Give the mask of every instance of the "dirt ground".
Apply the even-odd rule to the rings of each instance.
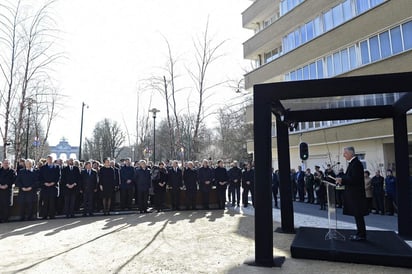
[[[243,262],[254,255],[253,228],[253,216],[245,215],[238,210],[231,209],[224,211],[189,211],[117,215],[63,219],[47,221],[15,222],[0,224],[0,273],[205,273],[375,273],[412,273],[409,269],[297,259],[290,258],[290,245],[295,235],[274,233],[274,256],[285,256],[286,260],[281,268],[265,268],[246,266]],[[279,223],[274,223],[274,228],[278,227]]]

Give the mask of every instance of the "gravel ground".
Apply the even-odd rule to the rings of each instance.
[[[59,219],[48,221],[16,222],[0,224],[0,273],[205,273],[375,273],[407,273],[409,269],[297,259],[290,258],[290,245],[295,235],[274,233],[275,256],[285,256],[286,260],[281,268],[265,268],[246,266],[243,262],[254,255],[254,245],[253,216],[242,209],[230,209],[223,211],[189,211],[116,215],[68,219]],[[278,227],[280,223],[274,222],[274,228]]]

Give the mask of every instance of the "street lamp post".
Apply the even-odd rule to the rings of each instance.
[[[83,102],[82,103],[81,121],[80,134],[79,151],[78,160],[81,160],[82,146],[82,138],[83,128],[84,112],[84,107],[87,107],[88,109],[88,105]]]
[[[28,159],[28,154],[29,142],[29,138],[30,122],[30,118],[32,103],[33,105],[34,101],[32,98],[27,98],[28,115],[27,120],[26,138],[26,145],[25,158]]]
[[[153,115],[154,124],[153,125],[153,164],[155,164],[155,145],[156,147],[155,138],[155,129],[156,129],[155,125],[155,121],[157,112],[159,112],[161,111],[155,108],[151,108],[153,109],[149,110]]]

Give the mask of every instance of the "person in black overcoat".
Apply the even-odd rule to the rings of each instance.
[[[214,176],[217,188],[218,208],[220,209],[224,209],[226,201],[226,196],[227,184],[229,179],[226,168],[223,167],[223,163],[224,164],[222,160],[218,160],[218,165],[215,169],[214,172]]]
[[[34,220],[33,209],[33,204],[36,199],[36,193],[38,186],[39,179],[39,175],[38,170],[33,169],[33,164],[32,160],[28,159],[25,162],[25,168],[21,169],[18,173],[16,181],[16,185],[19,189],[19,193],[18,197],[20,208],[20,220],[22,221],[26,219],[29,220]]]
[[[74,160],[71,158],[67,161],[68,165],[62,169],[61,174],[61,187],[64,188],[64,212],[67,218],[74,218],[74,211],[76,199],[77,195],[79,191],[80,179],[80,170],[78,166],[74,166]]]
[[[366,227],[364,217],[369,214],[365,192],[364,169],[362,164],[355,154],[355,151],[353,147],[344,148],[343,156],[349,163],[345,174],[340,178],[336,178],[336,184],[345,186],[344,195],[344,203],[343,214],[354,216],[356,221],[357,231],[356,235],[351,235],[349,239],[355,241],[362,241],[366,240]]]
[[[117,183],[116,178],[115,169],[110,166],[110,159],[106,158],[105,160],[104,158],[104,165],[99,171],[99,184],[101,192],[101,196],[103,201],[103,211],[104,215],[110,215],[110,210],[112,199],[112,195],[115,190],[115,187],[119,186],[118,185],[118,181]]]
[[[203,209],[209,209],[209,200],[210,192],[212,188],[212,183],[214,179],[214,174],[213,169],[209,167],[209,163],[207,159],[203,160],[202,167],[198,169],[198,180],[202,198]]]
[[[130,210],[132,206],[133,192],[134,187],[135,183],[134,184],[135,171],[134,167],[131,166],[131,162],[130,158],[126,158],[124,164],[120,170],[120,208],[123,209],[128,209]]]
[[[0,223],[3,222],[7,222],[9,217],[9,211],[11,200],[9,199],[13,199],[12,193],[12,186],[15,180],[16,176],[16,174],[14,170],[10,168],[10,163],[8,159],[4,159],[2,163],[2,167],[0,169]]]
[[[85,164],[80,176],[81,178],[80,183],[81,181],[80,190],[83,195],[83,208],[84,206],[83,216],[87,216],[87,213],[89,216],[93,216],[94,202],[95,193],[97,193],[98,187],[98,174],[96,170],[92,169],[92,165],[90,161],[86,161]]]
[[[240,204],[240,186],[242,175],[242,171],[238,166],[238,162],[234,161],[231,168],[230,168],[228,172],[229,182],[229,196],[231,196],[231,201],[233,207],[236,203],[239,208]]]
[[[40,216],[44,219],[48,218],[53,219],[55,218],[56,208],[56,201],[58,194],[58,189],[61,176],[60,168],[61,167],[53,163],[53,159],[50,155],[46,159],[47,163],[40,168],[39,175],[41,191],[40,192]]]
[[[172,162],[172,166],[168,171],[168,181],[167,183],[170,188],[171,186],[171,198],[172,210],[180,210],[180,189],[183,185],[183,176],[182,171],[178,166],[178,161],[174,161]]]
[[[135,174],[135,178],[137,185],[138,195],[139,209],[140,213],[148,213],[148,203],[149,189],[151,186],[151,171],[148,167],[145,160],[140,160],[140,168],[137,169]]]
[[[246,169],[243,171],[242,176],[242,186],[243,188],[242,199],[244,207],[248,207],[248,198],[249,192],[250,190],[252,200],[252,204],[254,207],[254,169],[251,168],[251,164],[247,162]]]
[[[197,183],[198,180],[197,173],[194,169],[194,167],[193,162],[189,161],[183,175],[183,179],[186,189],[186,209],[189,210],[189,209],[196,210],[196,199],[198,186]]]
[[[168,172],[165,166],[164,162],[159,162],[158,169],[159,175],[157,179],[153,180],[152,179],[153,184],[155,201],[155,205],[158,213],[164,209],[164,208],[167,179]]]
[[[273,172],[274,169],[272,167],[272,195],[273,193],[274,204],[275,208],[279,208],[278,205],[278,198],[279,186],[280,184],[279,179],[278,170],[277,170]]]

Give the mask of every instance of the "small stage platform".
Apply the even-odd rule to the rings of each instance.
[[[355,263],[399,267],[412,268],[412,248],[393,231],[367,231],[367,240],[362,242],[349,241],[349,236],[357,232],[353,230],[338,229],[338,231],[345,236],[346,240],[325,240],[325,236],[328,231],[326,228],[300,227],[297,231],[295,238],[291,246],[291,254],[293,258],[298,258],[322,260]]]

